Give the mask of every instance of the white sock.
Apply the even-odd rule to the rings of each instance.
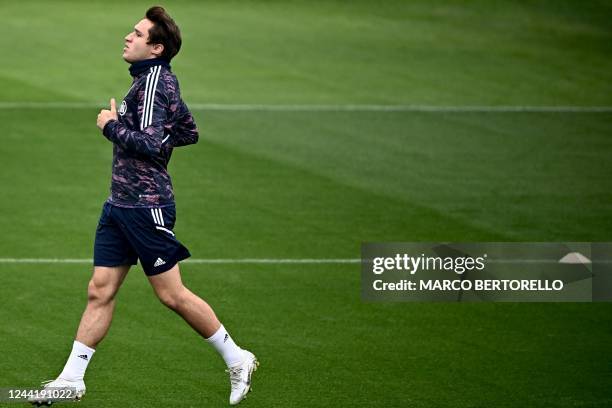
[[[225,329],[222,324],[219,329],[210,337],[206,339],[217,351],[222,357],[228,367],[234,366],[235,365],[243,360],[245,351],[239,347],[238,347]]]
[[[95,350],[78,341],[74,341],[72,351],[68,359],[62,372],[59,377],[71,381],[83,380],[86,369],[95,351]]]

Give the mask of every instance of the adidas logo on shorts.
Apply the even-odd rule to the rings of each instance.
[[[157,259],[154,264],[154,267],[156,267],[166,264],[166,262],[160,258],[157,258]]]

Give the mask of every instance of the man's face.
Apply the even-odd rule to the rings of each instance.
[[[145,18],[140,21],[135,25],[134,30],[125,37],[125,45],[122,56],[125,61],[129,63],[133,63],[139,61],[158,57],[163,49],[163,47],[159,44],[147,44],[149,33],[149,29],[154,25],[151,21]]]

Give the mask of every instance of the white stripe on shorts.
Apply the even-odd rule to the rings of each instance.
[[[161,208],[159,208],[157,209],[158,213],[158,217],[160,221],[160,225],[162,226],[166,226],[165,225],[163,217],[163,213]]]
[[[160,224],[157,218],[157,215],[155,209],[151,208],[151,210],[150,210],[155,224]]]
[[[175,236],[175,234],[170,230],[166,228],[160,226],[156,226],[156,229],[166,232],[172,235],[173,236]]]

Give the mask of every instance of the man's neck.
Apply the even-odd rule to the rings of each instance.
[[[170,70],[170,66],[168,60],[162,57],[148,59],[137,61],[131,64],[129,68],[130,74],[135,77],[146,71],[151,67],[161,65]]]

